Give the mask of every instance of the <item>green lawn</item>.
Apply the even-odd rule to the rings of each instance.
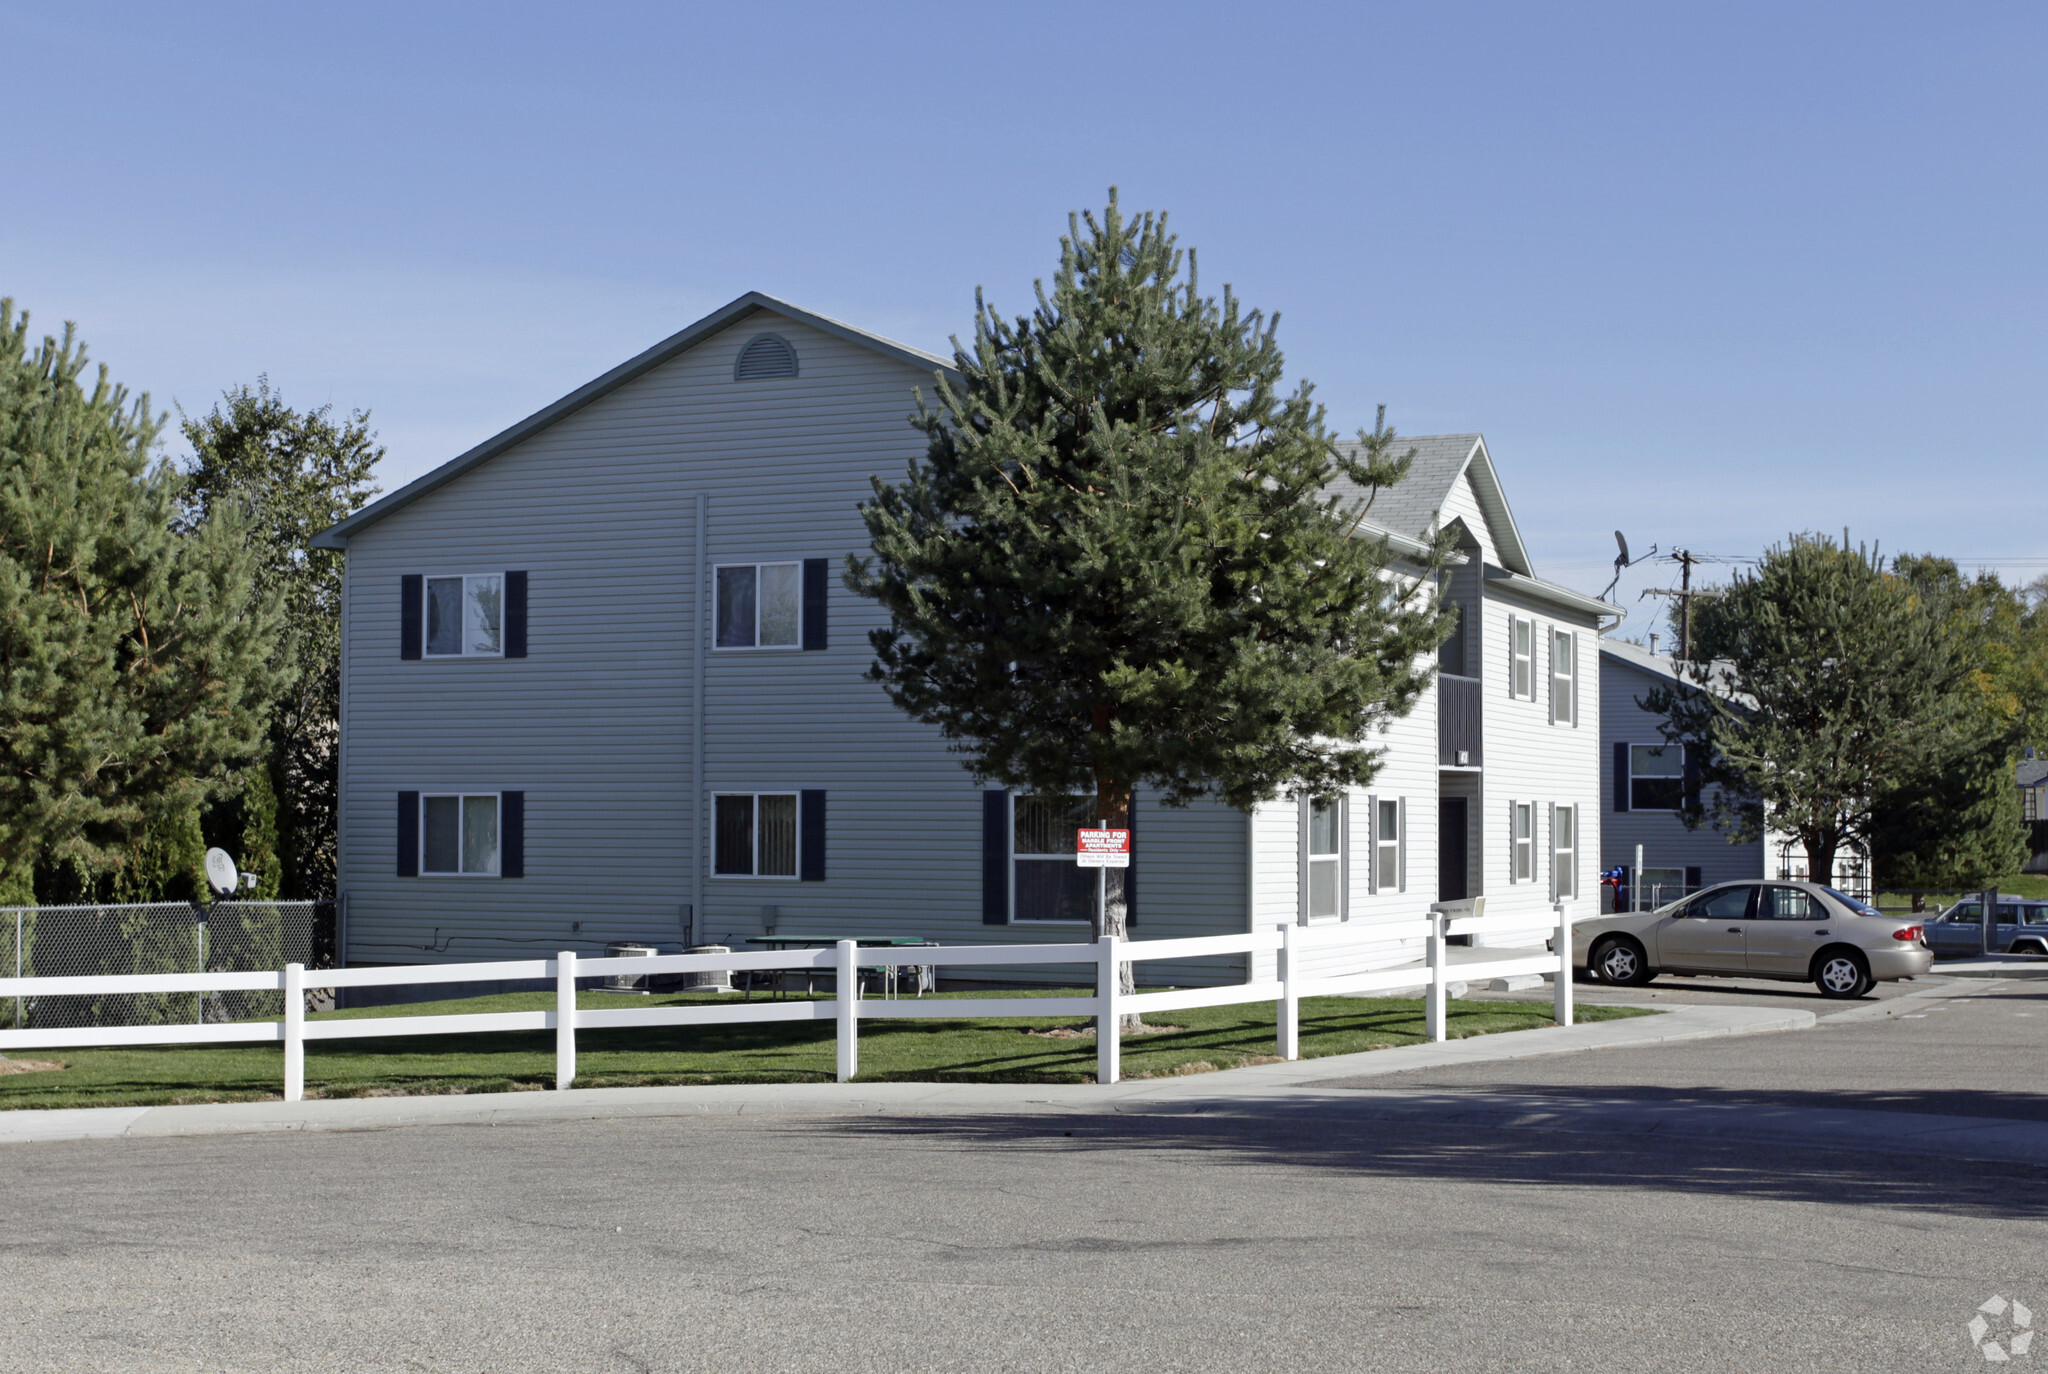
[[[61,1061],[63,1070],[0,1075],[0,1109],[169,1104],[276,1099],[282,1086],[282,1048],[268,1045],[17,1052],[17,1057]],[[578,1087],[833,1081],[835,1050],[831,1021],[578,1032]],[[553,1085],[553,1031],[538,1032],[311,1042],[306,1047],[307,1097],[509,1091]],[[861,1081],[1092,1082],[1096,1063],[1093,1038],[1050,1038],[1027,1031],[1086,1027],[1085,1019],[1059,1018],[863,1022],[860,1040]],[[1270,1004],[1177,1011],[1151,1019],[1178,1029],[1124,1039],[1123,1071],[1128,1078],[1197,1073],[1271,1060],[1276,1009]],[[1414,1043],[1424,1038],[1420,999],[1315,998],[1301,1004],[1303,1057],[1317,1057]],[[1448,1032],[1454,1038],[1550,1025],[1549,1004],[1453,1000],[1448,1007]],[[328,1014],[344,1018],[532,1010],[553,1007],[552,993],[527,993]],[[579,1008],[596,1009],[733,1001],[710,994],[640,997],[594,992],[579,993]],[[1586,1021],[1649,1014],[1629,1009],[1580,1005],[1576,1015]],[[1065,990],[1023,995],[1087,995],[1086,990]]]

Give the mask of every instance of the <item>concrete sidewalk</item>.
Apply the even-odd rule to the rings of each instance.
[[[1182,1077],[1129,1080],[1115,1085],[932,1083],[770,1084],[597,1089],[119,1108],[0,1111],[0,1145],[59,1140],[182,1136],[299,1130],[374,1130],[437,1124],[489,1125],[614,1117],[805,1114],[1216,1113],[1268,1110],[1282,1103],[1331,1105],[1360,1099],[1356,1092],[1315,1090],[1317,1084],[1440,1066],[1812,1027],[1816,1017],[1807,1010],[1683,1006],[1653,1016],[1505,1033]]]

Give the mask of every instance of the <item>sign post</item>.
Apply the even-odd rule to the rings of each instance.
[[[1092,925],[1098,940],[1105,934],[1106,902],[1106,871],[1110,868],[1129,868],[1131,860],[1131,833],[1129,829],[1112,829],[1105,817],[1096,829],[1077,829],[1076,860],[1078,868],[1096,868],[1098,872],[1095,915]],[[1118,1031],[1114,1017],[1098,1018],[1097,1031],[1099,1043],[1113,1043]],[[1098,975],[1097,997],[1107,996]]]

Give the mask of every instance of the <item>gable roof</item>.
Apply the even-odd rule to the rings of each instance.
[[[1375,493],[1364,521],[1368,525],[1415,539],[1425,539],[1439,523],[1441,512],[1459,480],[1469,476],[1504,567],[1511,573],[1534,578],[1534,569],[1510,511],[1482,435],[1468,434],[1409,436],[1395,441],[1397,452],[1415,451],[1409,474],[1400,482]],[[1342,478],[1332,486],[1343,495],[1364,499],[1365,490]],[[1337,446],[1348,456],[1355,456],[1362,446],[1358,441],[1344,441]]]
[[[312,547],[342,549],[351,535],[387,517],[752,314],[767,310],[918,368],[954,373],[951,361],[756,291],[742,296],[462,454],[315,536]]]
[[[1638,669],[1673,684],[1682,682],[1675,659],[1667,655],[1655,653],[1643,646],[1624,640],[1604,638],[1599,641],[1599,649],[1602,656]]]

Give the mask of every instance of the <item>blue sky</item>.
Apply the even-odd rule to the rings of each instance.
[[[1119,184],[1127,207],[1167,208],[1210,282],[1280,314],[1291,372],[1314,381],[1342,431],[1368,424],[1379,401],[1404,432],[1484,431],[1541,573],[1597,592],[1621,528],[1633,543],[1743,557],[1809,527],[1995,565],[2022,582],[2048,570],[2042,515],[2048,9],[2037,5],[791,5],[32,5],[0,0],[13,130],[0,149],[0,287],[47,329],[70,318],[122,382],[201,411],[229,384],[268,373],[292,404],[367,408],[388,447],[387,490],[441,462],[743,291],[759,288],[935,351],[968,325],[975,286],[1015,312],[1052,265],[1067,215]],[[1670,566],[1644,563],[1617,594],[1643,629]]]

